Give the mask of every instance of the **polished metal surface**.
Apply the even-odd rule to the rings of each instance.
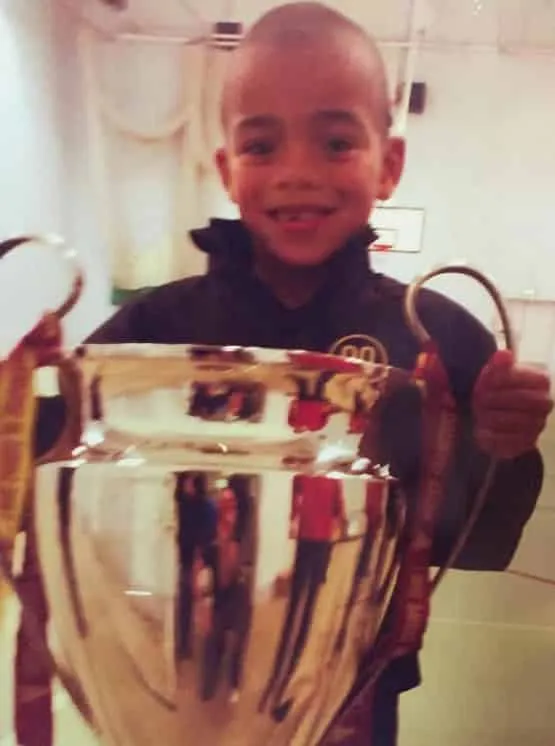
[[[379,404],[399,390],[415,386],[410,376],[394,369],[312,353],[230,348],[125,345],[83,347],[75,354],[81,385],[80,400],[69,404],[83,414],[82,442],[69,461],[40,465],[37,477],[38,545],[54,627],[61,644],[59,663],[81,686],[105,743],[114,746],[209,744],[215,746],[306,746],[317,744],[351,688],[360,659],[371,648],[385,616],[398,573],[406,507],[401,488],[385,466],[358,456],[361,434],[365,432],[365,453],[372,452],[372,440],[380,438]]]
[[[502,300],[492,282],[471,267],[453,266],[436,269],[408,286],[404,316],[431,367],[410,374],[389,367],[314,353],[229,347],[138,345],[87,346],[62,359],[57,348],[59,384],[68,409],[63,432],[38,465],[35,512],[40,560],[52,620],[60,645],[55,651],[58,674],[80,711],[99,731],[106,746],[132,746],[206,744],[222,746],[313,746],[335,742],[334,728],[329,728],[352,686],[361,660],[374,652],[399,581],[407,610],[407,554],[427,543],[426,524],[435,503],[426,494],[440,495],[449,437],[423,456],[434,466],[410,516],[400,474],[392,474],[382,445],[384,403],[400,394],[444,401],[448,380],[437,389],[438,357],[434,342],[418,317],[416,300],[422,286],[438,274],[467,274],[484,286],[498,309],[507,346],[513,348],[513,336]],[[409,626],[418,620],[428,597],[456,558],[483,506],[496,465],[493,461],[448,559],[429,586],[413,586],[423,605],[409,608]],[[41,242],[62,249],[73,269],[73,284],[65,301],[46,320],[56,322],[72,308],[81,294],[84,279],[72,253],[58,239]],[[0,243],[0,257],[35,238],[22,237]],[[31,636],[39,649],[43,630],[22,596],[34,632]],[[0,569],[17,589],[6,553],[0,550]],[[400,450],[418,444],[420,434],[409,432]],[[411,580],[427,577],[428,567],[412,568]],[[373,655],[374,676],[387,660]]]

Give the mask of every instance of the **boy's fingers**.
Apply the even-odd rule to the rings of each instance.
[[[480,417],[485,416],[487,412],[499,411],[508,412],[525,412],[531,414],[548,414],[552,411],[553,403],[548,391],[517,388],[518,389],[508,389],[494,390],[490,392],[486,392],[475,398],[474,405],[474,410]]]
[[[488,390],[492,388],[499,390],[506,388],[509,389],[517,388],[534,390],[549,391],[551,386],[551,382],[547,374],[533,367],[520,366],[508,369],[498,369],[490,378],[486,378],[486,385],[482,382],[482,387]]]
[[[503,412],[498,410],[484,413],[480,418],[480,423],[479,427],[500,434],[517,434],[542,431],[548,412],[542,411],[531,414],[530,412],[520,411]]]
[[[481,372],[477,380],[474,393],[480,395],[491,389],[510,388],[517,388],[550,391],[551,383],[548,373],[536,367],[523,365],[515,365],[514,353],[506,350],[498,350],[492,356]]]

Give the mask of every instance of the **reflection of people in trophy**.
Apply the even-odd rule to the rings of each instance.
[[[345,516],[340,481],[320,475],[296,475],[293,480],[293,492],[290,519],[290,536],[297,541],[288,606],[273,669],[261,702],[263,708],[271,694],[276,702],[293,674],[307,639],[320,589],[326,578],[333,540],[344,530]]]
[[[192,632],[194,580],[195,559],[200,555],[205,565],[213,567],[213,544],[216,534],[216,513],[214,504],[207,494],[206,479],[204,474],[179,473],[176,480],[175,497],[178,520],[178,542],[180,566],[180,575],[176,629],[176,652],[179,657],[189,657],[192,652]]]
[[[193,389],[189,411],[189,415],[205,419],[210,419],[218,416],[223,412],[225,413],[227,406],[229,394],[229,388],[226,384],[212,383],[202,384],[198,383],[193,385]]]
[[[322,708],[334,709],[341,701],[352,681],[353,672],[358,662],[358,657],[352,645],[348,647],[348,656],[334,656],[335,642],[343,621],[344,611],[350,595],[351,585],[358,563],[365,527],[365,502],[364,485],[362,480],[343,478],[338,474],[327,477],[340,479],[344,518],[343,527],[332,544],[325,584],[320,587],[310,626],[310,631],[294,669],[293,674],[278,687],[273,700],[272,717],[279,722],[287,718],[289,727],[294,727],[300,743],[311,734],[321,718]]]
[[[326,384],[325,391],[326,397],[341,409],[350,412],[348,433],[353,434],[360,434],[364,433],[368,425],[369,414],[380,399],[380,385],[384,378],[384,373],[380,370],[372,379],[367,375],[348,373],[340,373],[332,376]]]
[[[245,562],[252,563],[254,556],[254,551],[252,531],[253,525],[253,499],[250,493],[250,488],[249,477],[238,474],[233,474],[228,481],[228,486],[235,496],[237,512],[235,536],[241,547],[241,554]]]
[[[354,408],[350,415],[348,432],[351,434],[360,434],[364,433],[368,421],[367,410],[364,404],[362,396],[359,392],[355,392],[354,397]]]
[[[244,408],[246,397],[246,391],[236,386],[231,389],[228,399],[226,411],[226,419],[231,420],[241,419],[241,414]]]
[[[221,491],[218,500],[218,523],[217,530],[215,564],[213,575],[213,606],[211,628],[205,641],[202,669],[202,699],[211,699],[216,691],[226,654],[229,658],[228,681],[232,690],[231,701],[238,700],[242,672],[242,668],[252,611],[248,580],[242,570],[240,553],[239,518],[238,501],[233,490],[228,486]]]
[[[385,519],[384,511],[386,508],[388,483],[381,480],[369,478],[366,483],[365,498],[365,518],[366,522],[364,535],[350,594],[344,610],[343,620],[336,639],[334,649],[338,653],[344,646],[350,620],[355,606],[361,599],[359,598],[364,578],[369,575],[371,560],[376,540],[378,536],[376,532]]]
[[[306,372],[292,376],[297,387],[296,395],[291,404],[289,410],[288,422],[296,433],[308,431],[313,432],[321,430],[327,425],[332,409],[325,395],[326,376],[317,372]]]
[[[249,421],[259,416],[263,405],[263,389],[258,385],[238,381],[222,383],[193,383],[188,415],[207,420],[232,421],[240,420]]]

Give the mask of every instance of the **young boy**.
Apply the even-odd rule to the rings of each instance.
[[[210,255],[210,269],[205,276],[187,278],[156,289],[121,309],[89,339],[94,342],[208,343],[257,346],[371,354],[378,361],[411,370],[418,350],[403,315],[404,286],[368,268],[368,246],[375,237],[367,224],[375,202],[389,198],[401,178],[405,152],[404,141],[389,134],[390,114],[384,66],[375,45],[365,31],[338,13],[317,3],[296,3],[274,9],[256,23],[230,58],[221,107],[226,143],[216,155],[217,166],[230,197],[239,206],[241,221],[213,220],[208,228],[192,232],[197,246]],[[441,563],[468,512],[482,472],[474,467],[486,453],[503,459],[485,508],[457,565],[466,569],[501,570],[509,563],[542,486],[542,462],[535,445],[551,407],[548,378],[542,373],[517,366],[509,353],[495,353],[492,337],[471,315],[439,294],[423,292],[419,313],[439,345],[463,422],[457,452],[458,471],[454,472],[437,534],[434,563]],[[420,683],[416,654],[396,661],[382,676],[376,694],[369,744],[391,746],[396,743],[398,695]]]

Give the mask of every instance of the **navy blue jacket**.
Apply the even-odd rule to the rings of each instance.
[[[355,237],[328,262],[327,280],[313,298],[301,308],[286,308],[253,273],[250,236],[240,221],[213,220],[209,227],[191,233],[197,246],[209,255],[209,271],[204,275],[178,280],[139,296],[121,309],[89,338],[88,342],[129,342],[223,344],[330,351],[338,340],[357,334],[377,340],[385,348],[390,365],[412,370],[419,348],[403,316],[404,285],[370,269],[367,248],[372,239],[371,230]],[[440,564],[445,558],[471,506],[487,461],[478,451],[472,441],[471,394],[478,374],[496,347],[490,333],[469,313],[437,292],[422,291],[418,310],[424,323],[438,343],[460,411],[461,418],[456,459],[438,527],[434,551],[434,564]],[[540,454],[535,451],[501,465],[484,510],[457,564],[458,568],[477,570],[502,570],[510,562],[525,525],[533,511],[542,485],[543,469]],[[399,470],[414,478],[418,456],[418,418],[409,416],[416,409],[406,400],[390,418],[391,441],[398,444]],[[416,656],[395,663],[389,674],[395,689],[401,691],[419,683]]]

